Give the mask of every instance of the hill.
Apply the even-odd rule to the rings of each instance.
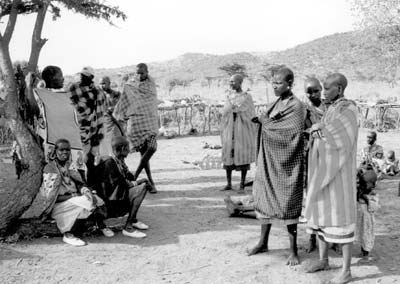
[[[262,63],[267,62],[273,64],[284,64],[292,68],[298,77],[314,74],[318,76],[323,76],[328,72],[339,71],[344,73],[351,79],[360,81],[368,80],[388,81],[387,75],[383,74],[384,67],[379,44],[371,33],[367,31],[354,31],[326,36],[298,46],[283,51],[266,53],[246,52],[222,55],[187,53],[168,61],[148,63],[152,74],[159,82],[165,82],[169,79],[174,78],[193,79],[200,81],[207,77],[217,77],[226,75],[218,68],[224,65],[235,62],[246,66],[252,79],[261,80],[259,75],[262,70]],[[99,77],[106,74],[115,79],[125,73],[135,71],[135,64],[119,68],[98,70]]]

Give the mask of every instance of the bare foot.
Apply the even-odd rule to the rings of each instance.
[[[260,253],[269,251],[268,250],[268,246],[266,245],[261,244],[257,244],[253,249],[249,250],[248,251],[248,256],[250,256]]]
[[[299,265],[300,263],[299,257],[293,253],[291,253],[287,260],[286,265],[293,266]]]
[[[310,267],[306,268],[305,272],[308,273],[314,273],[318,271],[327,270],[329,269],[329,265],[328,260],[319,260],[319,261],[315,263],[310,265]]]
[[[223,188],[219,190],[221,191],[225,191],[232,190],[232,186],[231,185],[227,185]]]
[[[352,281],[352,276],[350,270],[346,271],[342,271],[339,275],[332,279],[326,282],[326,284],[341,284],[350,283],[348,282]]]

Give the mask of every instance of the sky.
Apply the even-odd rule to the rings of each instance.
[[[128,17],[127,21],[115,20],[115,27],[105,22],[86,18],[63,9],[61,13],[62,17],[55,21],[47,14],[42,36],[49,39],[43,48],[39,62],[40,69],[50,64],[60,66],[66,75],[76,73],[83,67],[88,65],[97,68],[113,68],[145,62],[161,61],[171,59],[188,52],[219,54],[242,52],[265,52],[283,50],[331,34],[353,30],[355,21],[347,0],[249,0],[245,1],[231,0],[141,0],[107,0],[106,3],[120,8]],[[31,16],[20,16],[10,46],[12,60],[25,60],[29,58],[31,36],[35,18]],[[4,30],[6,19],[2,19],[0,29]]]

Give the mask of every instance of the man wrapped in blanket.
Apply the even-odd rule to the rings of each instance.
[[[330,105],[327,111],[322,118],[321,122],[314,124],[311,128],[312,141],[309,156],[308,189],[306,203],[305,216],[308,222],[308,232],[320,235],[319,244],[320,258],[318,262],[310,266],[307,271],[311,273],[329,268],[328,255],[328,242],[342,244],[343,256],[342,272],[328,283],[348,283],[352,278],[350,269],[352,245],[355,238],[356,216],[356,179],[357,173],[356,162],[358,131],[357,122],[357,107],[354,102],[344,98],[344,92],[347,85],[347,80],[345,76],[339,73],[333,73],[326,78],[323,85],[325,99]]]
[[[304,132],[306,113],[305,105],[293,95],[292,90],[294,78],[293,72],[288,68],[282,67],[274,73],[272,84],[275,95],[279,98],[259,117],[252,120],[259,123],[259,130],[257,140],[257,167],[253,186],[254,204],[257,218],[261,220],[261,237],[259,243],[248,253],[251,255],[266,251],[268,251],[268,239],[272,224],[286,225],[289,235],[291,252],[287,261],[287,265],[299,265],[299,260],[297,250],[297,226],[302,209],[304,166]]]
[[[140,152],[141,159],[134,175],[135,181],[144,168],[145,171],[152,188],[149,193],[157,193],[152,176],[150,166],[150,160],[157,149],[157,142],[156,138],[158,133],[158,111],[157,107],[158,103],[156,86],[154,80],[148,74],[148,68],[146,64],[140,62],[136,69],[136,78],[127,82],[124,86],[120,99],[115,107],[113,116],[119,121],[127,122],[126,134],[130,144],[130,152]]]

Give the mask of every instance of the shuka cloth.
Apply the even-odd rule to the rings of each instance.
[[[103,91],[97,88],[93,84],[90,86],[80,86],[78,82],[70,87],[71,96],[70,99],[76,111],[80,131],[80,135],[83,146],[84,145],[98,146],[104,137],[104,117],[106,105],[105,98]]]
[[[126,134],[131,146],[131,151],[135,151],[136,147],[140,145],[152,134],[158,134],[158,111],[157,106],[158,104],[156,87],[153,78],[149,77],[144,81],[139,82],[135,81],[129,82],[125,84],[121,97],[115,107],[113,115],[118,120],[128,120],[127,125]]]
[[[330,106],[321,121],[321,127],[322,139],[317,138],[312,141],[309,155],[308,188],[306,203],[305,216],[310,226],[325,227],[344,227],[356,223],[356,178],[357,174],[356,167],[357,143],[358,134],[357,119],[357,108],[354,102],[341,97]]]
[[[282,220],[292,220],[297,219],[301,215],[303,191],[303,170],[304,140],[303,135],[306,110],[303,103],[292,95],[282,103],[281,97],[267,109],[265,114],[259,117],[260,123],[257,142],[257,167],[253,186],[254,204],[257,216],[264,216],[261,218],[270,218]],[[274,111],[275,106],[279,112]]]
[[[250,164],[255,161],[255,144],[256,125],[250,120],[256,116],[255,109],[251,95],[245,92],[238,93],[233,91],[228,94],[225,105],[222,111],[221,139],[222,145],[222,161],[224,165],[229,166],[233,165],[237,166]]]

